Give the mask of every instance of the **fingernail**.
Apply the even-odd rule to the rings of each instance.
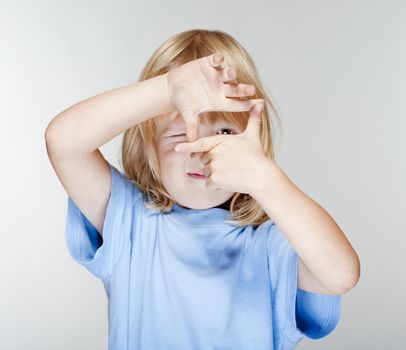
[[[214,57],[214,61],[215,63],[219,63],[221,60],[221,55],[217,54],[215,54]]]

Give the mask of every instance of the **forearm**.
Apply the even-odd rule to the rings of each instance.
[[[269,162],[257,173],[262,174],[255,183],[260,184],[252,193],[253,197],[280,229],[305,264],[325,287],[331,290],[341,290],[347,286],[353,285],[359,276],[359,261],[356,253],[342,231],[330,215],[313,200],[299,189],[274,162]]]
[[[54,117],[49,124],[45,133],[47,141],[56,152],[69,154],[86,153],[94,151],[122,132],[137,124],[155,116],[170,112],[173,108],[170,103],[167,86],[166,73],[156,77],[101,93],[71,106]]]

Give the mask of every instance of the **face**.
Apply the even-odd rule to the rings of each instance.
[[[175,152],[174,147],[179,143],[184,142],[188,142],[186,135],[186,125],[184,120],[178,113],[174,112],[163,116],[164,117],[157,127],[157,138],[161,180],[166,189],[178,205],[189,208],[196,209],[205,209],[215,207],[225,202],[233,196],[234,192],[224,190],[208,189],[205,184],[206,180],[204,177],[193,177],[187,173],[194,173],[203,174],[204,165],[200,164],[199,156],[203,153],[201,152],[191,153],[187,152]],[[231,135],[243,132],[237,126],[228,122],[219,120],[212,124],[204,122],[206,113],[202,113],[198,115],[199,121],[199,138],[218,134]]]

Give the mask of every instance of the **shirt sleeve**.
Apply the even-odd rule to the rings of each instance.
[[[93,274],[100,279],[105,280],[111,276],[118,261],[124,250],[129,246],[131,239],[131,233],[133,225],[134,207],[135,202],[142,200],[142,192],[129,180],[127,176],[109,163],[111,175],[111,191],[106,211],[105,218],[103,225],[103,237],[75,204],[70,196],[68,196],[68,203],[67,216],[65,230],[65,237],[69,253],[74,260],[85,267]]]
[[[331,333],[338,323],[340,317],[341,301],[341,295],[315,293],[303,290],[297,287],[298,271],[298,255],[284,235],[280,231],[276,224],[270,221],[270,226],[267,244],[270,279],[273,299],[274,321],[277,325],[278,329],[278,335],[281,341],[290,344],[296,344],[299,340],[305,336],[313,339],[318,339],[326,336]]]

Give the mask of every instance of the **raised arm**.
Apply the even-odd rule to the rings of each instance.
[[[64,189],[88,219],[98,230],[101,235],[111,188],[111,176],[108,164],[99,150],[100,147],[125,130],[152,117],[170,112],[174,110],[170,102],[167,85],[167,73],[153,78],[101,93],[71,106],[54,117],[48,125],[45,132],[46,147],[49,159]]]
[[[129,128],[154,116],[166,113],[173,110],[169,98],[166,78],[167,73],[156,77],[101,93],[75,104],[63,111],[53,118],[46,129],[45,136],[48,148],[59,156],[63,155],[74,156],[89,153],[96,150],[116,136]]]

